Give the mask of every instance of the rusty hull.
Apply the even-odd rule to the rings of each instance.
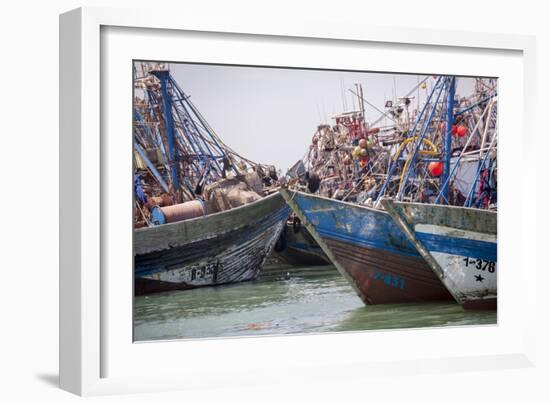
[[[366,304],[387,304],[441,300],[449,300],[453,298],[444,286],[415,248],[386,212],[366,207],[309,194],[282,189],[281,193],[332,262]]]

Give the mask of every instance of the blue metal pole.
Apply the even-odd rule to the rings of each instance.
[[[450,165],[452,142],[452,126],[454,122],[454,117],[453,113],[456,82],[456,78],[451,76],[448,80],[448,91],[447,104],[446,123],[447,121],[446,132],[444,142],[443,171],[441,179],[442,187],[441,193],[444,199],[448,200],[449,187],[447,179],[449,178],[450,170]]]
[[[172,79],[171,81],[178,94],[179,101],[182,106],[187,114],[190,115],[185,106],[187,104],[210,138],[211,142],[215,145],[219,152],[226,156],[225,151],[218,143],[218,142],[208,128],[208,125],[203,120],[199,112],[190,101],[187,96],[175,81]],[[200,131],[192,118],[191,120],[192,124],[198,133],[200,133]],[[204,144],[208,147],[206,143]]]
[[[163,164],[165,165],[168,172],[170,171],[169,166],[167,165],[169,161],[161,135],[159,131],[159,127],[155,125],[155,130],[150,129],[154,134],[156,141],[157,146],[160,148],[163,158]],[[159,122],[162,117],[157,114],[152,106],[155,102],[153,97],[149,90],[145,92],[147,104],[147,109],[150,116],[156,118]]]
[[[153,130],[149,127],[141,114],[134,108],[134,119],[137,125],[142,127],[145,130],[150,133],[151,137],[153,140],[153,144],[157,146],[160,150],[162,155],[162,163],[167,171],[165,172],[170,172],[170,166],[167,164],[168,160],[164,146],[157,127]]]
[[[436,91],[441,82],[441,77],[439,77],[427,100],[422,109],[422,110],[418,116],[416,121],[413,127],[409,132],[409,137],[414,135],[418,126],[423,118],[425,112],[427,108],[430,103],[432,97]],[[382,187],[376,200],[377,204],[384,195],[386,190],[391,180],[391,177],[399,162],[398,162],[397,158],[401,156],[399,155],[393,163],[390,162],[386,179]]]
[[[175,95],[175,99],[180,105],[181,109],[176,109],[177,113],[176,116],[182,129],[183,135],[177,132],[178,138],[185,144],[193,149],[194,155],[204,155],[210,158],[214,158],[213,154],[200,134],[194,129],[195,125],[192,117],[187,111],[176,91]],[[214,161],[221,177],[222,169],[216,160]],[[196,170],[200,177],[200,170],[198,167]],[[201,144],[205,145],[207,149],[204,149]],[[195,164],[192,165],[195,169]]]
[[[154,143],[152,144],[156,143],[153,135],[150,129],[147,125],[139,112],[135,109],[134,110],[134,119],[135,125],[141,129],[145,135],[149,144]]]
[[[168,92],[167,83],[169,76],[169,72],[165,70],[151,72],[160,80],[161,86],[161,92],[163,100],[163,106],[165,126],[169,151],[169,155],[171,170],[172,186],[173,184],[174,191],[178,191],[180,186],[179,183],[178,154],[175,142],[172,108]]]
[[[170,83],[174,89],[175,95],[185,115],[185,119],[180,118],[182,125],[186,127],[189,136],[193,136],[197,145],[200,149],[201,153],[205,153],[201,145],[201,142],[205,146],[208,153],[213,154],[213,153],[208,144],[204,139],[198,126],[185,105],[187,104],[194,116],[200,123],[210,138],[213,144],[224,157],[226,156],[225,150],[220,146],[215,138],[209,130],[206,124],[202,119],[199,113],[191,103],[186,95],[173,78],[170,78]],[[214,159],[215,166],[218,169],[220,176],[223,170],[218,161]],[[190,137],[189,140],[194,149],[193,141]],[[186,126],[184,120],[188,121]],[[195,130],[190,130],[191,127]]]
[[[158,182],[165,192],[169,192],[168,186],[154,165],[148,158],[145,152],[141,146],[135,141],[134,142],[134,147],[135,149],[146,164],[149,169]]]
[[[489,149],[484,156],[482,160],[479,161],[477,170],[476,171],[475,179],[474,180],[469,191],[464,204],[465,207],[471,207],[471,205],[475,191],[482,169],[486,167],[487,156],[488,157],[490,153]]]
[[[397,196],[399,200],[402,200],[403,194],[410,175],[414,168],[414,164],[416,160],[420,147],[425,137],[436,110],[439,99],[443,91],[443,85],[437,95],[432,108],[427,119],[426,119],[423,127],[421,131],[421,135],[418,140],[415,146],[413,154],[411,158],[411,162],[405,174],[404,179],[398,192]]]

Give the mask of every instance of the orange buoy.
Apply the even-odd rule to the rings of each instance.
[[[443,172],[443,163],[440,161],[431,161],[428,166],[428,170],[432,176],[436,177],[440,176]]]

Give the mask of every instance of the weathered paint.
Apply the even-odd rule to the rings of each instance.
[[[466,308],[496,308],[497,294],[497,212],[462,207],[396,202],[384,199],[383,203],[396,222],[436,273],[440,275],[442,281],[456,300]]]
[[[427,249],[433,252],[437,252],[483,259],[493,261],[497,261],[496,250],[496,235],[493,235],[470,231],[464,231],[445,226],[437,225],[415,224],[414,228],[418,239],[425,245]]]
[[[289,209],[280,194],[276,193],[252,203],[233,209],[203,217],[155,227],[136,230],[134,234],[134,254],[135,294],[140,294],[177,289],[184,289],[244,281],[256,278],[279,237],[289,213]]]
[[[377,304],[452,299],[451,296],[412,244],[386,212],[318,196],[283,189],[281,192],[291,207],[304,223],[306,227],[339,271],[350,283],[364,302],[368,304]]]

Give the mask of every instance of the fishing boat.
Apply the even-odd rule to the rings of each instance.
[[[281,264],[296,266],[306,267],[324,265],[329,265],[330,261],[319,245],[315,241],[309,233],[301,224],[301,220],[296,215],[291,215],[284,228],[278,241],[275,246],[272,258],[277,260]]]
[[[289,208],[277,190],[279,185],[274,167],[253,162],[241,156],[223,142],[180,86],[172,74],[169,66],[161,63],[135,62],[134,67],[134,229],[134,274],[136,295],[147,293],[232,283],[255,279],[279,238],[289,213]]]
[[[430,77],[424,78],[413,91],[423,89],[427,90],[423,106],[411,111],[412,104],[411,92],[399,100],[386,102],[387,111],[378,119],[369,124],[365,120],[363,103],[367,103],[360,88],[356,93],[361,110],[337,116],[335,127],[320,126],[314,136],[306,158],[303,162],[307,175],[292,177],[287,191],[283,191],[283,195],[334,264],[356,289],[363,301],[369,304],[435,300],[452,298],[451,294],[408,236],[384,208],[381,200],[388,198],[401,201],[456,205],[471,207],[496,208],[496,188],[497,106],[496,81],[476,78],[474,92],[471,97],[456,96],[456,76],[439,76],[429,85]],[[394,122],[388,127],[375,125],[387,117]]]
[[[348,281],[366,304],[383,304],[445,300],[453,299],[451,295],[416,249],[414,245],[394,222],[389,214],[384,211],[298,191],[280,189],[281,194],[338,270]]]
[[[181,290],[199,287],[239,282],[255,279],[258,275],[262,266],[273,249],[285,225],[289,209],[280,193],[275,193],[239,207],[205,216],[151,227],[134,230],[134,257],[135,295],[172,290]]]
[[[381,201],[395,222],[403,231],[435,273],[439,277],[456,300],[466,309],[496,309],[497,303],[497,213],[494,211],[454,206],[398,202],[387,199]]]

